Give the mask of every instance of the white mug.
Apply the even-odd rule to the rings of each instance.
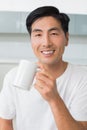
[[[14,82],[14,86],[20,88],[27,90],[29,90],[31,87],[33,82],[37,67],[36,63],[26,60],[21,60],[19,64],[17,74]]]

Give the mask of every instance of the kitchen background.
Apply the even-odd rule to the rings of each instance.
[[[0,11],[0,90],[1,90],[3,82],[4,77],[5,75],[9,70],[17,65],[21,59],[26,59],[35,61],[36,59],[31,48],[30,38],[26,29],[25,22],[25,20],[30,11]],[[75,64],[83,65],[87,65],[87,15],[85,14],[78,14],[68,13],[71,19],[70,24],[69,31],[70,33],[69,44],[66,48],[64,55],[64,60],[68,61]],[[71,8],[68,5],[69,9]]]

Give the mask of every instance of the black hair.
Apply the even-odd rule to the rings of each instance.
[[[64,33],[68,32],[68,26],[70,19],[67,14],[63,13],[60,13],[58,9],[56,7],[52,6],[44,6],[40,7],[32,11],[27,17],[26,22],[26,26],[29,33],[31,34],[31,27],[34,22],[38,19],[42,17],[48,16],[52,16],[59,21],[60,21],[62,28],[64,32]]]

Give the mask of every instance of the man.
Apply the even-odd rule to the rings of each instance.
[[[34,52],[38,59],[38,67],[40,67],[40,71],[36,73],[34,87],[29,91],[24,91],[20,89],[13,87],[13,82],[16,75],[17,68],[10,71],[6,76],[4,81],[4,85],[0,96],[0,130],[13,130],[12,121],[12,119],[16,118],[16,124],[17,130],[87,130],[87,72],[79,66],[73,65],[64,61],[63,60],[63,55],[65,48],[68,44],[69,35],[68,30],[69,17],[65,14],[64,13],[60,13],[58,9],[54,7],[50,6],[44,6],[46,7],[41,7],[36,9],[30,13],[30,14],[27,18],[26,23],[27,29],[30,34],[32,48]]]

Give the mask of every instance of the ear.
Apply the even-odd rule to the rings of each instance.
[[[69,38],[69,34],[70,33],[66,32],[65,37],[66,39],[65,46],[68,46]]]

